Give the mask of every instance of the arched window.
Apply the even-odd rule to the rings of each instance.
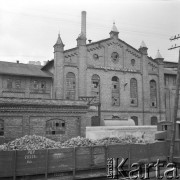
[[[131,119],[133,119],[135,123],[135,125],[138,125],[138,117],[136,116],[132,116]]]
[[[151,125],[157,125],[157,123],[158,121],[156,116],[152,116],[154,117],[151,117]]]
[[[75,88],[76,90],[76,85],[75,74],[71,72],[69,72],[68,74],[67,72],[66,79],[66,99],[71,100],[75,100],[75,95],[76,93]]]
[[[99,102],[100,96],[100,77],[98,75],[94,74],[92,77],[91,82],[91,95],[96,97],[96,99],[92,102]]]
[[[4,120],[0,119],[0,136],[4,136]]]
[[[49,135],[66,134],[65,133],[65,121],[60,119],[51,119],[53,120],[48,120],[46,123],[46,134]]]
[[[150,99],[151,107],[157,107],[157,92],[156,81],[155,80],[151,80],[150,83]]]
[[[95,116],[91,117],[91,126],[100,126],[100,121],[98,116]]]
[[[112,78],[112,105],[115,106],[119,106],[120,104],[120,91],[119,82],[119,78],[115,76],[113,77]]]
[[[138,104],[138,93],[137,84],[137,80],[135,78],[131,78],[130,83],[130,104],[134,106],[137,106]]]

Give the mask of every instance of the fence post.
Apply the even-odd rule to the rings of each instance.
[[[14,165],[13,170],[14,168],[13,176],[13,180],[16,180],[16,166],[17,162],[16,164],[17,157],[17,153],[15,149],[14,154],[14,162],[13,167]]]

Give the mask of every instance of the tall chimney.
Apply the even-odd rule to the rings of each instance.
[[[81,16],[81,33],[85,38],[86,36],[86,11],[82,11]]]

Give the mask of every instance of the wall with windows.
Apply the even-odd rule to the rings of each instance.
[[[34,134],[47,137],[51,139],[62,141],[67,140],[67,139],[81,135],[81,125],[80,121],[81,117],[74,117],[66,116],[62,114],[59,116],[55,116],[52,114],[47,114],[53,116],[45,116],[44,117],[42,113],[37,113],[25,115],[21,113],[17,113],[19,114],[13,117],[10,113],[8,116],[6,115],[0,117],[0,137],[4,136],[7,142],[8,141],[17,138],[21,137],[24,135],[32,135]]]
[[[10,97],[29,98],[45,98],[49,99],[51,98],[52,80],[49,78],[32,77],[16,76],[5,75],[1,75],[0,78],[0,83],[2,88],[0,90],[0,96],[3,97]]]
[[[58,116],[49,116],[45,117],[41,116],[36,117],[32,116],[28,119],[30,119],[30,134],[35,134],[48,137],[48,138],[56,140],[63,141],[73,137],[79,136],[81,134],[80,131],[80,117],[72,117],[65,115],[62,114]]]
[[[90,117],[86,116],[87,108],[86,104],[83,102],[77,101],[77,103],[72,101],[65,102],[67,101],[60,102],[57,100],[49,100],[31,99],[23,100],[24,105],[22,105],[22,101],[18,98],[14,98],[12,99],[8,99],[7,103],[12,108],[6,108],[6,111],[2,111],[1,108],[5,109],[0,101],[0,139],[5,136],[5,140],[8,141],[21,137],[25,135],[32,135],[34,134],[47,137],[54,140],[63,141],[73,137],[80,136],[85,136],[85,128],[89,122],[90,124]],[[4,103],[7,98],[1,98]],[[28,102],[28,106],[25,106],[26,102]],[[17,107],[18,103],[21,105]],[[13,101],[13,103],[10,102]]]
[[[149,80],[147,84],[148,87],[144,87],[144,91],[149,91],[147,99],[149,99],[147,108],[143,108],[143,89],[142,78],[141,74],[137,73],[126,73],[120,72],[99,70],[95,70],[89,69],[87,72],[87,96],[92,96],[93,94],[91,88],[98,87],[95,91],[99,91],[98,88],[100,88],[100,100],[102,105],[101,108],[102,115],[100,124],[102,125],[104,124],[103,119],[112,119],[112,115],[116,114],[120,117],[129,117],[129,118],[133,117],[138,125],[151,125],[151,116],[157,116],[157,120],[166,118],[163,112],[162,115],[159,115],[159,93],[158,80],[157,76],[152,75],[148,77]],[[91,81],[95,75],[99,77],[98,83]],[[153,80],[153,84],[152,91],[150,91],[150,81]],[[118,98],[119,102],[118,100],[115,105],[113,102],[114,98]],[[150,97],[154,104],[151,107]],[[97,108],[93,111],[97,112]]]
[[[106,110],[117,111],[117,112],[121,111],[123,112],[142,110],[142,78],[140,74],[136,73],[127,73],[110,71],[98,70],[100,71],[94,70],[87,70],[87,96],[93,96],[94,94],[92,91],[92,86],[94,92],[94,89],[100,93],[99,95],[102,106],[102,110]],[[95,75],[99,77],[99,80],[97,88],[95,88],[92,80]],[[132,80],[134,80],[133,82],[132,84]]]

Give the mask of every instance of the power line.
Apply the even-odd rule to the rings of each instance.
[[[56,17],[45,16],[39,15],[27,14],[29,13],[14,12],[5,10],[1,10],[7,12],[7,13],[11,13],[23,16],[28,16],[36,18],[37,21],[37,18],[42,18],[48,20],[48,19],[50,20],[54,20],[54,21],[66,23],[69,22],[69,23],[78,25],[81,23],[77,21],[78,22],[73,21],[69,19],[62,18]],[[165,38],[163,37],[168,36],[168,34],[160,33],[149,31],[150,32],[146,31],[147,32],[143,31],[140,31],[136,30],[128,29],[124,26],[123,28],[122,25],[120,31],[123,32],[133,33],[137,33],[143,36],[152,36],[150,37],[158,36],[158,38]],[[90,24],[96,25],[96,29],[105,29],[109,28],[109,26],[102,24],[104,25],[97,23],[99,24],[92,22]],[[133,26],[136,28],[136,27],[135,23]],[[145,28],[144,26],[140,28]],[[139,27],[139,25],[136,26]],[[125,22],[124,24],[126,24]]]
[[[180,38],[180,34],[173,36],[170,38],[170,41],[177,40]],[[180,48],[180,45],[175,44],[174,47],[172,44],[172,47],[167,50],[177,49],[175,48]]]

